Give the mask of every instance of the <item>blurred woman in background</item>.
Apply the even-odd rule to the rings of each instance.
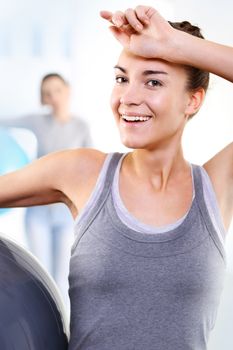
[[[43,76],[40,87],[40,97],[42,106],[46,106],[44,114],[27,115],[16,118],[0,119],[0,125],[10,127],[20,127],[29,129],[35,134],[38,146],[37,155],[41,157],[49,153],[65,149],[70,149],[82,147],[90,147],[92,143],[88,124],[82,119],[71,114],[70,109],[70,97],[71,91],[70,86],[66,80],[58,73],[51,73]],[[73,221],[69,211],[65,205],[60,203],[44,206],[31,207],[27,209],[25,217],[25,224],[26,234],[30,250],[38,257],[41,262],[54,278],[61,290],[68,304],[68,297],[67,293],[68,287],[68,271],[70,251],[70,245],[73,238]]]

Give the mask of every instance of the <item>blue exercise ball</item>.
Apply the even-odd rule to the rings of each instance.
[[[69,334],[67,321],[63,302],[54,281],[42,267],[36,258],[24,248],[10,238],[0,234],[0,348],[3,350],[67,350]]]
[[[7,128],[0,128],[0,175],[6,174],[6,173],[14,171],[26,165],[29,161],[29,160],[26,154],[22,148],[18,143],[10,134],[10,133]],[[9,210],[10,209],[0,209],[0,215],[3,214]]]

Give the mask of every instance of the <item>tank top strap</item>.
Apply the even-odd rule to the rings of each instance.
[[[104,181],[104,185],[94,205],[90,210],[88,214],[79,221],[78,225],[75,226],[76,234],[75,240],[72,246],[71,253],[72,253],[81,238],[98,214],[102,208],[111,190],[113,180],[116,169],[119,161],[123,154],[124,153],[120,153],[116,152],[117,153],[113,153],[107,169]]]
[[[208,231],[212,239],[223,258],[225,259],[225,250],[223,245],[215,228],[210,216],[205,202],[204,195],[202,177],[201,172],[201,168],[199,165],[193,164],[192,163],[195,194],[195,199],[202,217],[204,221]]]

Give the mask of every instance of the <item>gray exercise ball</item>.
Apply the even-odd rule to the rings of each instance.
[[[64,350],[68,349],[68,343],[69,335],[67,319],[63,302],[55,283],[35,257],[24,248],[13,240],[5,235],[0,233],[0,350]]]

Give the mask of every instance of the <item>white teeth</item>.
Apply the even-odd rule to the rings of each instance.
[[[150,117],[136,116],[134,116],[122,115],[122,118],[127,121],[147,121],[151,118]]]

